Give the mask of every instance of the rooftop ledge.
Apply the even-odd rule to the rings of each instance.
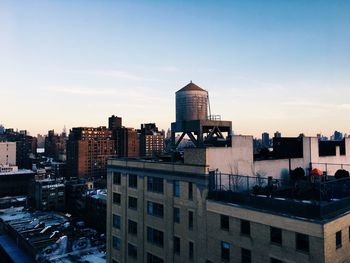
[[[110,158],[107,163],[108,166],[115,166],[132,169],[152,170],[172,172],[183,173],[199,174],[204,175],[209,175],[209,166],[205,165],[197,165],[187,164],[172,162],[168,162],[149,160],[140,159],[132,158]]]

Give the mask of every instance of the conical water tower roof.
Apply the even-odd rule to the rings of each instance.
[[[191,81],[191,82],[181,89],[176,92],[188,91],[192,91],[194,90],[201,91],[206,91],[195,84]]]

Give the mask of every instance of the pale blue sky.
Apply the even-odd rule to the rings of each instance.
[[[272,132],[279,130],[284,135],[293,136],[303,132],[310,136],[320,132],[328,135],[336,129],[350,133],[350,1],[280,0],[268,1],[91,1],[15,1],[0,0],[0,92],[1,100],[0,122],[7,127],[27,129],[33,134],[44,133],[53,128],[58,131],[64,127],[107,125],[107,117],[113,114],[123,117],[125,126],[137,127],[144,122],[155,122],[165,130],[175,118],[174,93],[191,80],[210,92],[212,111],[233,122],[233,128],[236,133],[259,136],[264,131]]]

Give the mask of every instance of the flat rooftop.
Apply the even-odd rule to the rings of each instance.
[[[233,204],[248,208],[290,217],[297,217],[314,220],[329,220],[350,212],[350,178],[322,180],[314,182],[311,182],[306,179],[298,182],[288,181],[258,177],[214,173],[210,175],[208,199],[213,201],[217,201],[222,203]]]
[[[0,229],[4,230],[4,235],[16,241],[20,250],[31,258],[39,262],[49,261],[52,262],[81,262],[105,262],[105,235],[100,233],[93,229],[85,227],[83,222],[72,218],[68,215],[56,212],[50,212],[32,211],[26,210],[22,207],[11,208],[0,210]],[[11,253],[9,250],[5,252]],[[8,247],[11,248],[10,244]]]
[[[166,162],[159,160],[151,160],[139,158],[110,158],[107,163],[107,167],[110,168],[117,167],[122,168],[128,170],[128,169],[144,171],[148,170],[159,171],[164,171],[178,173],[185,173],[190,174],[205,175],[209,174],[209,166],[202,165],[186,164],[178,162]]]

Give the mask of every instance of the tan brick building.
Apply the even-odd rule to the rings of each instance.
[[[124,159],[112,159],[108,161],[107,234],[107,262],[144,262],[148,263],[169,262],[247,262],[269,262],[273,263],[288,262],[318,262],[331,263],[350,262],[350,216],[346,202],[347,199],[331,201],[322,207],[314,202],[286,200],[279,198],[251,196],[246,200],[246,195],[229,191],[227,196],[217,195],[211,187],[214,173],[205,165],[192,165],[184,163],[171,163]]]

